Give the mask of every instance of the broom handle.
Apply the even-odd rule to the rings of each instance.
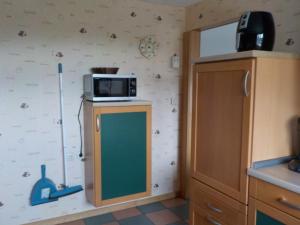
[[[43,163],[43,165],[41,165],[41,171],[42,179],[45,179],[46,175],[46,167]]]
[[[64,119],[64,107],[63,94],[62,79],[63,71],[62,64],[60,63],[58,64],[59,80],[59,84],[60,102],[60,115],[61,131],[62,145],[63,163],[63,183],[66,187],[67,183],[67,176],[66,157],[66,153],[65,138]]]

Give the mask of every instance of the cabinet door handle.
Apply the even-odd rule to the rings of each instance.
[[[209,216],[206,217],[206,218],[208,222],[209,222],[214,225],[222,225],[222,224],[216,221],[212,218]]]
[[[207,207],[213,211],[218,213],[222,213],[222,210],[213,206],[213,205],[209,203],[208,202]]]
[[[300,210],[300,205],[298,205],[288,202],[289,201],[285,198],[283,197],[279,197],[281,198],[277,199],[278,202],[288,207],[296,210]]]
[[[244,92],[244,94],[247,98],[249,96],[248,85],[248,80],[250,75],[250,71],[248,70],[245,75],[244,77],[243,86]]]
[[[96,131],[99,132],[100,130],[100,120],[98,114],[96,117]]]

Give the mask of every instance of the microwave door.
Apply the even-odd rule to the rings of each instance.
[[[127,97],[129,96],[128,83],[128,79],[118,78],[96,78],[94,81],[94,96],[97,97],[101,98],[110,97],[110,98],[115,97]]]

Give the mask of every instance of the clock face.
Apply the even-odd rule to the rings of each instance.
[[[158,47],[158,43],[156,41],[154,36],[151,35],[144,38],[140,41],[139,49],[141,54],[146,58],[149,59],[155,56],[156,55],[156,51]]]

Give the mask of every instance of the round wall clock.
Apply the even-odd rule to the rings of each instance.
[[[158,48],[158,44],[154,36],[153,35],[149,35],[142,39],[141,39],[139,47],[140,52],[145,58],[149,59],[155,56],[156,55],[156,51]]]

